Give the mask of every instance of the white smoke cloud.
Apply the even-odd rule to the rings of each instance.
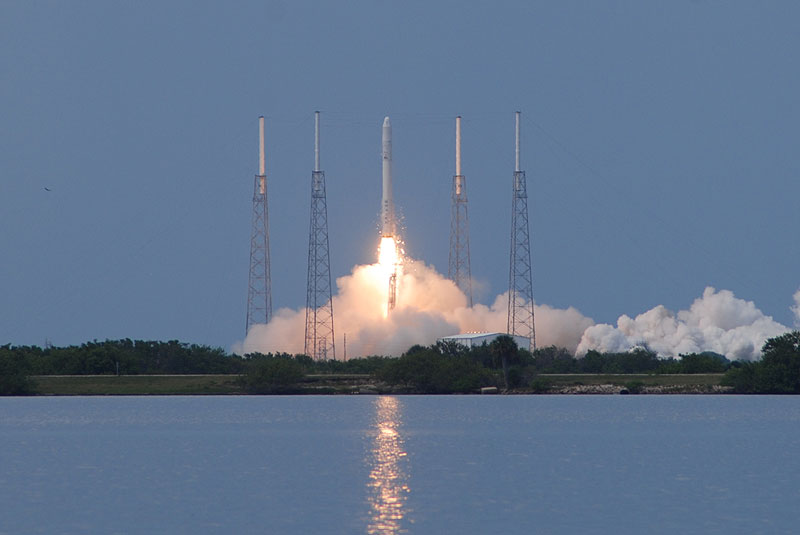
[[[431,345],[440,337],[465,332],[506,332],[508,294],[499,295],[491,306],[479,304],[467,308],[467,298],[452,282],[421,261],[406,259],[398,278],[396,307],[389,315],[384,314],[388,295],[388,280],[384,269],[378,264],[355,266],[350,274],[337,279],[338,292],[333,298],[337,351],[341,356],[343,335],[347,335],[347,358],[371,355],[400,355],[414,344]],[[233,348],[235,353],[270,352],[302,353],[304,348],[305,310],[280,309],[269,324],[253,326],[244,341]],[[565,310],[545,306],[535,306],[538,346],[556,345],[575,351],[583,333],[594,322],[572,307]]]
[[[794,324],[797,329],[800,329],[800,288],[794,295],[793,297],[795,305],[791,307],[795,317],[794,320]]]
[[[400,355],[414,344],[431,345],[440,337],[467,332],[506,332],[508,293],[498,295],[491,305],[478,304],[468,308],[466,296],[448,279],[423,262],[406,259],[398,275],[396,308],[387,315],[388,281],[385,268],[378,264],[355,266],[350,274],[336,279],[338,291],[333,298],[335,321],[337,358],[343,355],[343,337],[346,333],[348,358],[372,355]],[[660,305],[633,318],[621,315],[615,325],[597,324],[574,308],[558,309],[545,305],[535,306],[537,346],[560,346],[580,356],[593,349],[603,352],[621,352],[645,345],[662,356],[674,356],[691,352],[714,351],[732,359],[751,360],[760,358],[760,350],[766,340],[790,330],[760,311],[754,303],[737,298],[731,291],[708,288],[688,308],[676,314]],[[237,354],[279,352],[298,354],[304,351],[305,308],[297,310],[280,309],[269,324],[253,326],[244,342],[235,345],[233,351]],[[794,294],[796,323],[800,327],[800,289]]]
[[[696,299],[689,309],[680,311],[676,315],[660,305],[634,318],[624,315],[619,318],[616,327],[606,324],[595,325],[586,329],[577,350],[579,356],[592,349],[600,351],[626,351],[643,344],[663,356],[675,356],[683,353],[713,351],[735,360],[754,360],[760,358],[760,350],[766,339],[782,334],[789,329],[763,314],[752,302],[736,298],[730,290],[717,291],[711,287],[707,287],[700,298]],[[794,299],[799,298],[800,290]]]

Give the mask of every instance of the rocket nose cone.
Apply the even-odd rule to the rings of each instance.
[[[383,122],[383,127],[391,127],[390,118],[387,116],[386,116]]]

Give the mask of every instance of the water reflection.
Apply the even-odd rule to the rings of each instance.
[[[376,412],[373,431],[374,437],[370,460],[371,471],[367,485],[369,503],[371,508],[367,534],[394,534],[406,532],[400,528],[407,513],[405,505],[409,489],[407,482],[407,475],[404,469],[404,460],[406,456],[400,431],[401,421],[401,404],[396,397],[375,397],[374,407]]]

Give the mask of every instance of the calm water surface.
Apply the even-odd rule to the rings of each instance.
[[[585,533],[797,533],[800,529],[800,397],[677,396],[539,396],[265,397],[96,397],[0,398],[0,533]]]

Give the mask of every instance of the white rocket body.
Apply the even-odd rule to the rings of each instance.
[[[388,116],[384,119],[382,130],[382,201],[381,205],[382,237],[393,237],[395,233],[395,224],[392,191],[392,133],[390,120]]]

